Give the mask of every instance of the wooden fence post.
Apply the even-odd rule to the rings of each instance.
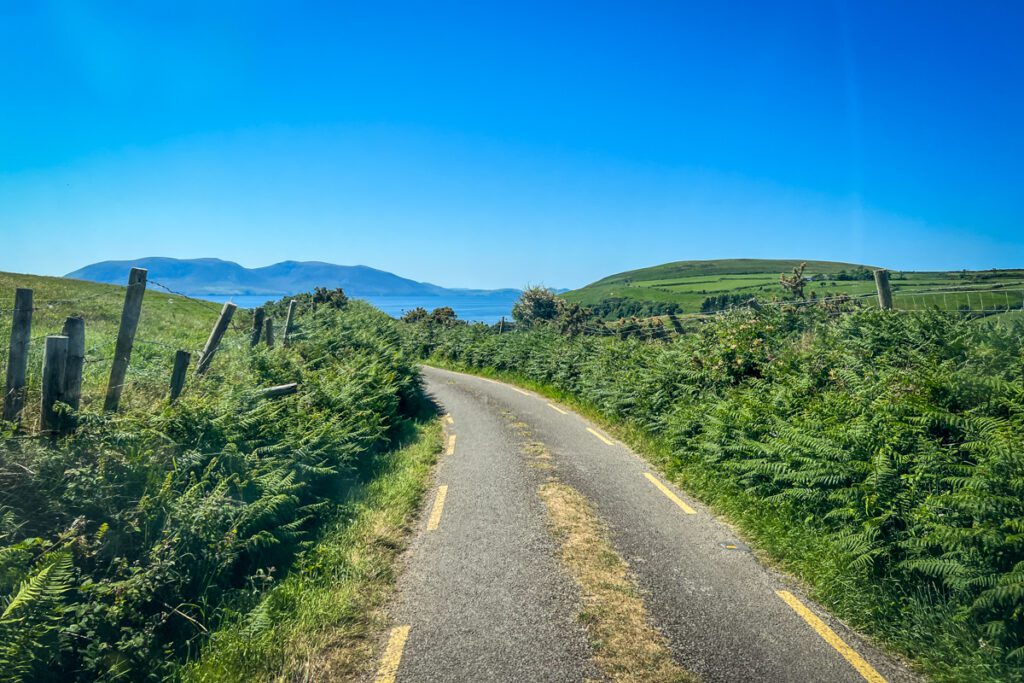
[[[135,336],[140,318],[147,277],[147,269],[132,268],[130,272],[110,376],[104,406],[105,411],[114,413],[118,408],[126,377]]]
[[[191,354],[183,350],[176,351],[173,369],[170,382],[170,402],[173,403],[181,393],[186,377],[187,372],[191,359]]]
[[[498,333],[499,335],[503,333],[504,331],[505,322],[505,318],[503,317],[502,317],[499,322],[498,329]]]
[[[201,354],[196,370],[196,374],[203,374],[208,368],[219,345],[228,327],[237,307],[234,303],[226,302],[223,306],[219,317],[213,328]]]
[[[884,310],[891,310],[893,307],[892,294],[889,279],[888,271],[884,269],[879,269],[874,271],[874,278],[876,286],[880,308]]]
[[[676,334],[682,335],[685,331],[678,317],[674,312],[669,315],[670,324],[671,323]]]
[[[274,335],[273,319],[268,316],[265,320],[265,325],[264,334],[265,342],[268,348],[273,348],[275,340]]]
[[[265,310],[261,307],[259,307],[254,310],[253,317],[253,324],[250,342],[250,347],[255,347],[259,342],[263,331],[265,315]]]
[[[25,403],[25,392],[29,346],[31,337],[31,325],[33,306],[33,289],[17,288],[15,295],[10,339],[3,412],[3,420],[11,422],[19,422]]]
[[[284,329],[282,342],[284,347],[288,347],[290,344],[290,335],[292,327],[295,309],[296,309],[296,302],[293,298],[289,303]]]
[[[85,352],[85,323],[82,317],[68,317],[64,322],[62,334],[68,337],[67,357],[66,362],[62,395],[62,401],[66,403],[77,412],[80,408],[81,390]],[[68,431],[73,431],[77,425],[77,417],[71,417],[65,421],[64,427]]]
[[[63,400],[63,389],[66,365],[68,345],[68,337],[61,335],[50,335],[45,338],[45,346],[42,370],[42,392],[40,419],[40,431],[52,434],[62,430],[63,417],[54,410],[55,403]]]

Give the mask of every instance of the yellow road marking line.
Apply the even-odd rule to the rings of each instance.
[[[521,394],[528,396],[532,395],[528,392],[513,386],[509,388],[511,388],[515,391]]]
[[[492,379],[484,377],[479,377],[479,379],[480,379],[487,382],[495,384],[499,384],[500,383]]]
[[[650,473],[644,473],[644,476],[652,483],[667,497],[679,507],[687,514],[696,514],[695,510],[690,507],[670,490],[669,488]]]
[[[452,425],[454,424],[454,421],[451,415],[447,414],[444,416],[444,420],[447,424]]]
[[[795,596],[787,591],[780,590],[775,593],[783,600],[813,629],[831,646],[841,654],[865,680],[871,683],[887,683],[885,678],[878,673],[865,659],[848,645],[826,624]]]
[[[568,412],[551,403],[547,403],[548,406],[559,413],[560,413],[567,416]]]
[[[430,516],[428,520],[427,530],[432,531],[437,529],[439,525],[448,489],[448,485],[441,485],[438,489]]]
[[[447,449],[446,454],[450,456],[454,454],[455,450],[456,440],[456,434],[450,434],[448,440],[447,445]]]
[[[394,683],[410,629],[408,625],[392,628],[388,644],[384,653],[374,683]]]
[[[587,427],[586,430],[608,445],[614,445],[614,442],[598,432],[591,428]]]

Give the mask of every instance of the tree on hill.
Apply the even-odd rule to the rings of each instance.
[[[524,328],[529,328],[540,323],[554,321],[559,315],[561,307],[559,303],[561,299],[549,288],[541,286],[531,286],[524,290],[520,297],[513,306],[512,315],[517,324]]]
[[[780,274],[780,285],[794,298],[805,299],[804,290],[806,282],[804,274],[806,263],[801,263],[799,266],[794,268],[792,275]]]
[[[332,290],[322,287],[316,287],[313,292],[312,299],[313,306],[326,305],[336,308],[343,308],[348,302],[348,298],[343,289],[339,287]]]
[[[568,302],[556,295],[553,290],[538,285],[526,289],[513,306],[512,314],[517,327],[527,329],[546,324],[556,325],[560,332],[568,336],[575,336],[583,333],[594,314],[590,309],[573,302]]]
[[[848,271],[844,269],[837,272],[832,279],[840,281],[872,280],[874,276],[872,271],[866,268],[861,267]]]
[[[435,308],[430,314],[429,322],[445,327],[450,327],[459,322],[457,315],[453,309],[448,306]]]
[[[583,307],[579,304],[574,302],[569,302],[559,299],[560,307],[560,311],[557,320],[560,331],[564,334],[573,337],[578,335],[584,332],[587,324],[592,315],[589,309]]]
[[[702,313],[709,313],[718,311],[722,311],[741,306],[749,305],[753,302],[756,302],[756,297],[749,294],[737,293],[732,294],[724,293],[716,296],[708,297],[703,301],[700,309]]]
[[[425,308],[421,307],[417,307],[407,311],[402,315],[401,319],[403,322],[412,323],[420,322],[428,318],[429,314]]]

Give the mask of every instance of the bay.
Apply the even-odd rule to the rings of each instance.
[[[420,307],[429,311],[439,307],[450,306],[462,320],[495,324],[503,318],[510,321],[512,307],[519,294],[496,294],[487,296],[475,295],[428,296],[415,297],[393,296],[375,296],[353,297],[367,301],[389,315],[397,318],[407,311]],[[274,301],[288,295],[198,295],[197,298],[219,303],[231,301],[241,308],[255,308],[269,301]]]

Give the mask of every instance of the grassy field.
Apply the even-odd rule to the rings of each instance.
[[[16,286],[33,289],[33,314],[28,377],[29,399],[25,423],[30,425],[38,414],[39,381],[45,335],[60,333],[65,317],[80,316],[86,320],[86,361],[84,369],[82,407],[86,412],[101,406],[114,348],[125,292],[124,287],[60,278],[7,273],[0,273],[0,358],[0,378],[5,377],[10,330],[10,318]],[[220,312],[219,304],[193,300],[163,291],[151,284],[146,291],[126,388],[122,401],[126,408],[147,406],[166,394],[175,351],[181,349],[192,351],[195,360]],[[249,311],[239,310],[232,324],[236,331],[245,329],[252,323]],[[228,335],[225,348],[242,340],[242,335]]]
[[[790,272],[802,262],[794,260],[733,259],[729,260],[676,262],[613,275],[563,295],[567,300],[592,306],[606,300],[618,298],[642,302],[659,302],[680,304],[683,314],[700,313],[704,299],[724,294],[748,295],[762,301],[772,301],[783,298],[784,291],[779,284],[779,274]],[[1019,308],[1024,304],[1024,270],[991,270],[987,271],[920,272],[892,271],[891,276],[895,307],[907,310],[917,310],[936,307],[942,310],[992,311]],[[839,262],[807,261],[804,276],[809,279],[804,292],[819,299],[839,296],[870,297],[876,292],[872,279],[839,279],[844,272],[849,276],[857,271],[861,276],[874,267]]]

